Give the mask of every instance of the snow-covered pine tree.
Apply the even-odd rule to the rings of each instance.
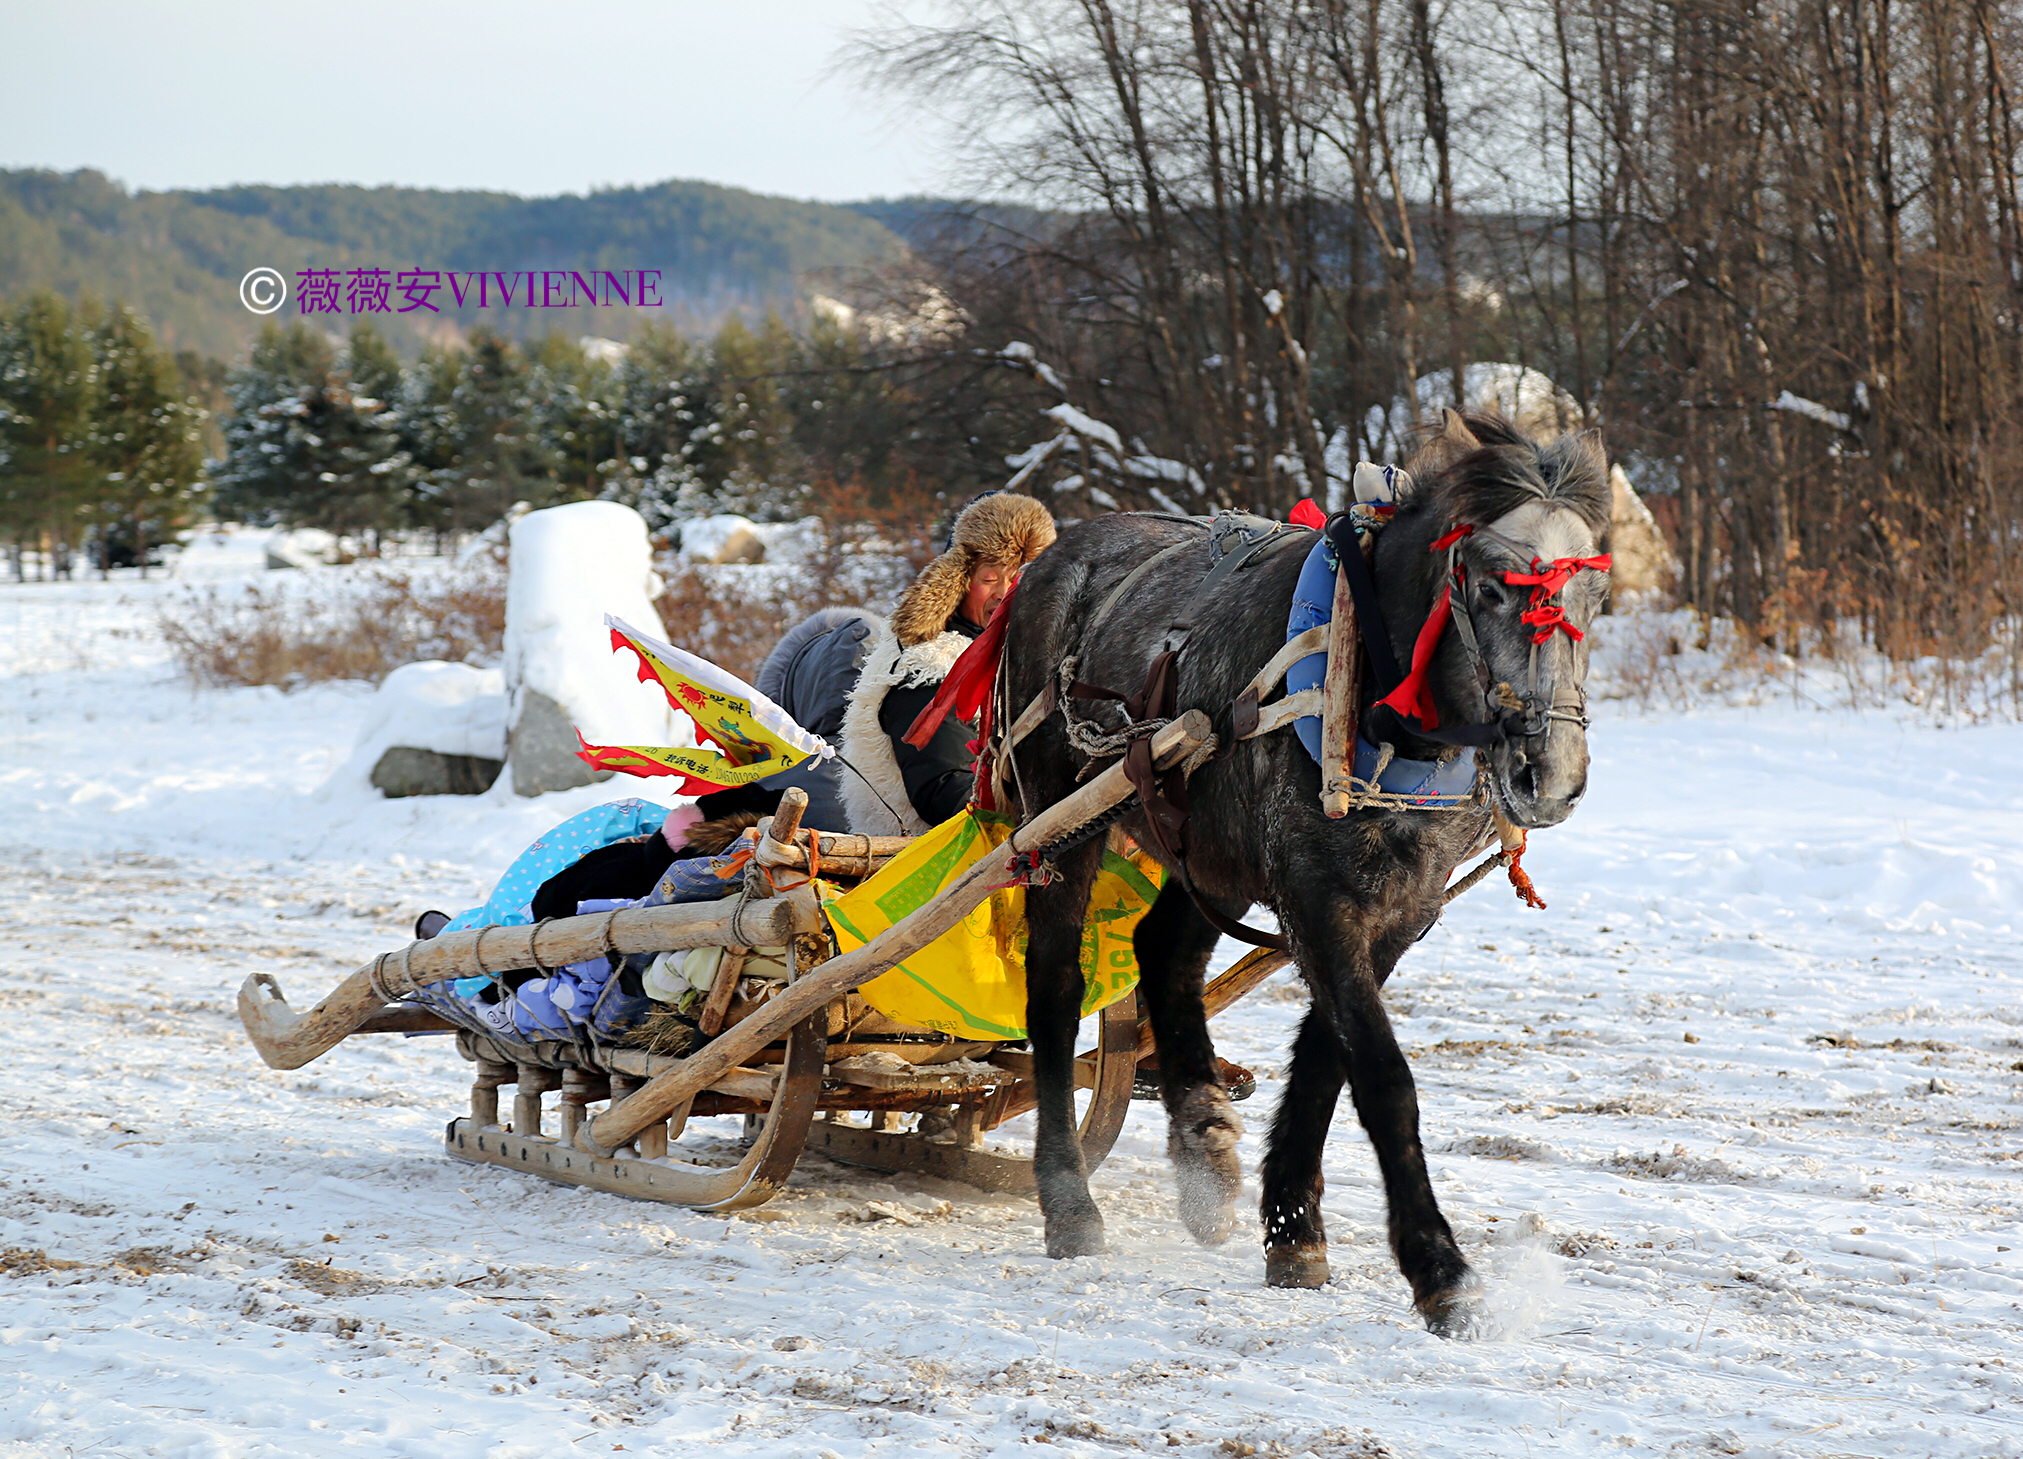
[[[373,386],[383,389],[394,367],[383,343],[368,324],[361,324],[341,356],[328,339],[298,323],[264,330],[245,367],[232,376],[233,416],[226,429],[226,456],[216,472],[218,514],[263,525],[317,527],[343,536],[376,533],[397,525],[402,457],[392,415],[382,398],[355,389],[349,373],[354,357]]]

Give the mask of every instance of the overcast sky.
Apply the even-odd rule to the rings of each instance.
[[[139,189],[326,182],[493,189],[534,196],[687,177],[802,198],[845,200],[935,190],[941,175],[934,149],[893,105],[848,77],[824,77],[847,31],[871,22],[875,0],[483,0],[357,0],[309,5],[222,0],[0,0],[0,167],[96,168]]]

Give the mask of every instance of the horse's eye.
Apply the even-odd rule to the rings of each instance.
[[[1500,609],[1508,600],[1508,594],[1504,586],[1492,578],[1484,577],[1477,582],[1478,597],[1487,606]]]

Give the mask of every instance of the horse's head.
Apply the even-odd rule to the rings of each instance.
[[[1452,629],[1444,635],[1431,682],[1444,724],[1498,724],[1502,733],[1484,749],[1495,799],[1509,820],[1526,829],[1554,825],[1569,816],[1585,792],[1588,766],[1584,685],[1590,656],[1587,631],[1606,594],[1607,559],[1599,555],[1598,539],[1608,520],[1610,499],[1606,459],[1594,433],[1568,434],[1543,447],[1498,418],[1450,415],[1421,463],[1420,524],[1408,537],[1422,557],[1429,602],[1444,583],[1451,589]]]

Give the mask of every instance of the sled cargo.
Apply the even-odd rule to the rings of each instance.
[[[306,1013],[292,1010],[273,976],[257,972],[243,983],[237,1005],[251,1041],[270,1067],[297,1069],[356,1033],[454,1032],[456,1048],[474,1067],[469,1113],[448,1121],[444,1149],[455,1159],[527,1172],[553,1181],[719,1212],[758,1206],[778,1192],[806,1148],[854,1166],[937,1175],[993,1191],[1033,1190],[1031,1159],[984,1146],[987,1133],[1035,1106],[1032,1056],[1012,1040],[983,1040],[899,1022],[873,1011],[855,991],[954,929],[992,893],[1044,876],[1051,857],[1106,831],[1135,793],[1121,765],[1114,765],[971,860],[939,893],[848,952],[839,951],[810,869],[833,881],[867,878],[905,850],[908,838],[831,834],[799,825],[806,795],[791,789],[760,833],[741,896],[443,933],[376,958]],[[579,1026],[569,1038],[521,1039],[480,1032],[407,1000],[428,985],[510,969],[548,969],[603,954],[642,954],[726,948],[701,1010],[708,1041],[684,1057],[613,1042]],[[1074,1062],[1082,1150],[1091,1170],[1105,1158],[1122,1127],[1140,1064],[1155,1053],[1133,989],[1095,1013],[1096,1037]],[[1227,1008],[1287,962],[1283,952],[1260,947],[1207,986],[1209,1015]],[[699,1140],[683,1143],[693,1119],[743,1116],[742,1152],[728,1163],[705,1163]],[[1189,711],[1154,736],[1151,756],[1161,767],[1181,762],[1210,738],[1207,716]],[[785,949],[785,978],[761,1001],[737,995],[745,956],[754,948]]]

